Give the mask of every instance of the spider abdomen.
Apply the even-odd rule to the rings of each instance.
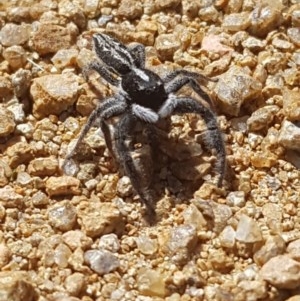
[[[147,108],[149,108],[157,112],[162,105],[166,100],[168,96],[165,90],[164,85],[160,77],[156,74],[149,70],[143,69],[134,69],[127,76],[122,78],[121,84],[124,91],[129,95],[130,103],[133,104],[137,104]]]

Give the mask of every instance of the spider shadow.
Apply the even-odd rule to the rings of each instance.
[[[204,182],[204,178],[213,172],[214,160],[205,153],[210,154],[210,151],[202,147],[206,143],[195,142],[195,140],[170,138],[167,133],[170,133],[171,122],[167,119],[162,127],[148,124],[144,125],[146,129],[146,141],[149,143],[151,152],[151,160],[152,176],[149,188],[152,194],[154,208],[157,209],[158,202],[165,198],[166,194],[173,197],[167,199],[171,200],[171,207],[178,203],[187,203],[194,198],[194,194],[201,186]],[[146,216],[150,215],[146,211]]]

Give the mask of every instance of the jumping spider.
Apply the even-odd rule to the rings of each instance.
[[[150,124],[155,125],[159,120],[169,117],[174,114],[194,113],[200,115],[207,125],[208,134],[205,141],[209,149],[215,149],[217,155],[216,170],[219,174],[217,185],[221,186],[225,174],[226,156],[224,144],[215,115],[211,109],[190,97],[180,97],[175,94],[184,86],[189,85],[206,103],[211,104],[209,96],[203,91],[198,82],[205,83],[210,79],[200,74],[184,70],[173,71],[162,78],[153,72],[145,68],[145,47],[139,43],[134,46],[126,46],[116,39],[106,34],[94,34],[93,39],[95,52],[100,60],[91,63],[86,70],[95,70],[110,84],[117,87],[119,92],[115,95],[106,99],[95,108],[81,132],[76,144],[64,161],[64,168],[66,172],[79,145],[92,126],[99,121],[107,145],[117,159],[131,181],[133,187],[147,208],[149,214],[155,215],[154,206],[149,186],[143,187],[141,171],[136,165],[130,153],[131,149],[128,145],[128,138],[133,135],[133,129],[138,121],[145,125]],[[113,152],[111,138],[108,127],[105,121],[119,115],[119,120],[115,128],[115,149]]]

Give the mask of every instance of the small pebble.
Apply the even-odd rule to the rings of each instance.
[[[300,127],[293,123],[287,120],[284,120],[281,127],[280,132],[278,139],[278,142],[286,148],[292,150],[300,151]]]
[[[6,48],[3,52],[3,56],[8,62],[11,67],[15,70],[22,68],[23,68],[26,62],[26,53],[23,47],[18,45],[17,45]]]
[[[16,125],[13,113],[9,111],[9,110],[2,106],[0,106],[0,137],[4,137],[10,135],[14,130]]]
[[[236,233],[234,229],[230,226],[226,226],[220,234],[219,237],[221,246],[225,248],[233,248],[235,244],[235,239]]]
[[[7,185],[6,187],[0,188],[0,201],[3,205],[4,207],[9,208],[16,208],[21,205],[22,205],[24,201],[24,197],[15,191],[12,187]]]
[[[275,236],[270,236],[266,241],[265,245],[254,254],[254,260],[258,265],[262,266],[272,258],[276,256],[284,253],[286,249],[286,245],[284,241],[281,236],[277,235]]]
[[[189,253],[192,251],[196,244],[198,239],[197,236],[196,228],[190,225],[183,225],[181,226],[176,227],[171,231],[170,235],[168,243],[167,241],[167,246],[169,254],[172,256],[172,259],[175,263],[180,264],[187,261],[189,257]]]
[[[0,187],[3,187],[8,184],[8,180],[12,174],[12,171],[8,164],[4,161],[0,159]]]
[[[85,278],[85,276],[81,273],[75,272],[66,278],[64,284],[65,287],[67,292],[71,295],[74,296],[80,296],[84,289],[87,284]]]
[[[86,262],[90,265],[91,269],[100,275],[104,275],[108,273],[112,272],[118,268],[120,264],[118,259],[115,255],[108,251],[104,250],[90,250],[85,252],[84,257]]]
[[[7,97],[11,97],[12,93],[12,84],[10,79],[4,76],[0,76],[0,89],[1,97],[5,99]],[[2,108],[2,105],[1,106]]]
[[[162,274],[155,270],[153,270],[149,268],[142,268],[138,271],[137,278],[137,287],[138,291],[142,293],[144,295],[152,297],[164,297],[166,293],[165,282],[165,280]]]
[[[21,45],[25,43],[29,40],[31,32],[31,25],[27,24],[18,25],[11,23],[6,23],[2,28],[0,32],[1,44],[4,46],[8,46]]]
[[[268,297],[268,287],[266,282],[261,280],[254,280],[250,281],[248,280],[244,280],[240,282],[239,282],[237,286],[242,289],[242,290],[245,300],[256,300],[263,299]]]
[[[113,203],[105,202],[82,202],[77,208],[78,221],[86,235],[91,237],[95,237],[100,236],[104,234],[108,234],[116,231],[116,233],[121,233],[124,227],[124,224],[119,209]]]
[[[282,289],[294,289],[299,286],[300,276],[300,263],[294,260],[288,255],[279,255],[270,259],[269,261],[264,264],[262,268],[259,272],[259,276],[277,288]]]
[[[60,50],[56,52],[56,53],[52,58],[51,60],[57,69],[63,69],[67,67],[74,66],[76,62],[76,59],[79,53],[77,49],[60,49]]]
[[[145,255],[152,255],[156,253],[158,249],[158,244],[156,239],[152,239],[149,237],[145,235],[142,235],[136,238],[136,240],[137,246],[140,252]]]
[[[7,109],[13,113],[15,121],[19,123],[21,122],[25,122],[25,115],[24,108],[23,104],[20,103],[16,101],[15,101],[10,104],[12,105],[7,106]]]
[[[263,37],[273,30],[279,26],[282,21],[281,10],[281,3],[277,0],[272,3],[265,2],[257,2],[251,14],[251,25],[249,29],[252,34],[259,37]]]
[[[66,268],[68,265],[68,260],[72,253],[68,246],[64,245],[66,244],[61,243],[55,248],[53,256],[54,261],[56,265],[60,268]]]
[[[228,221],[232,215],[232,210],[228,205],[216,203],[217,202],[211,202],[210,201],[209,206],[211,205],[212,213],[209,212],[209,216],[214,222],[214,230],[216,233],[220,233],[226,226]]]
[[[34,131],[34,127],[30,124],[29,123],[25,123],[23,124],[18,124],[16,127],[16,131],[17,133],[22,135],[29,139],[32,138],[32,135]]]
[[[259,168],[270,168],[277,164],[278,158],[275,154],[269,151],[256,151],[251,157],[251,163],[254,167]]]
[[[29,70],[19,69],[12,75],[12,85],[15,93],[17,97],[20,97],[24,95],[29,90],[31,83],[31,73]]]
[[[29,163],[28,170],[28,171],[31,175],[44,177],[45,176],[51,176],[55,174],[58,168],[58,160],[52,157],[47,157],[49,158],[37,158],[33,160]]]
[[[180,4],[180,0],[155,0],[155,4],[161,9],[171,8],[175,8]]]
[[[79,194],[79,187],[80,183],[79,180],[73,177],[68,176],[54,177],[55,176],[48,178],[46,182],[46,191],[49,196],[64,195],[71,195],[75,194],[75,195]]]
[[[12,254],[10,249],[4,244],[0,244],[0,267],[1,269],[10,262]]]
[[[285,115],[289,121],[294,122],[300,121],[300,92],[287,89],[283,89],[283,107]]]
[[[92,244],[93,242],[91,238],[86,236],[81,230],[72,230],[65,232],[62,236],[63,240],[65,243],[65,244],[69,246],[71,250],[75,250],[77,248],[85,249],[89,248]]]
[[[103,249],[111,252],[114,253],[118,252],[118,251],[120,248],[120,244],[118,238],[116,234],[110,233],[112,234],[108,234],[101,236],[99,242],[98,247],[100,250],[104,250]]]
[[[300,259],[300,239],[298,239],[296,240],[291,242],[287,247],[287,251],[293,259],[297,260],[298,262]]]
[[[31,200],[33,205],[39,207],[39,206],[43,206],[48,205],[50,200],[49,199],[47,195],[45,193],[41,191],[37,191],[32,197]]]
[[[273,120],[275,116],[275,114],[279,111],[279,107],[278,107],[274,105],[269,105],[271,106],[265,106],[253,112],[249,119],[247,120],[247,124],[249,131],[257,131],[263,129],[269,125]]]
[[[2,300],[9,301],[24,301],[24,298],[26,298],[26,301],[35,301],[38,299],[38,295],[35,289],[35,284],[30,282],[30,276],[28,272],[22,271],[0,271],[0,295]]]
[[[132,0],[121,0],[120,6],[118,8],[118,15],[122,17],[124,17],[130,20],[135,19],[139,17],[143,14],[143,5],[139,2]]]
[[[73,205],[72,205],[67,201],[63,201],[61,202],[49,207],[48,212],[48,217],[51,225],[56,228],[62,231],[69,231],[73,228],[76,223],[76,210]]]
[[[256,221],[252,219],[246,215],[242,214],[238,223],[236,231],[236,239],[244,243],[252,243],[259,242],[263,240],[261,231]]]
[[[39,119],[43,117],[48,116],[51,114],[59,114],[66,109],[72,105],[73,105],[76,100],[78,91],[78,82],[77,77],[71,74],[65,73],[63,74],[47,75],[34,79],[30,89],[30,93],[33,100],[33,114]]]
[[[207,224],[207,223],[202,213],[201,212],[194,204],[190,204],[187,209],[183,212],[184,222],[186,225],[190,225],[195,227],[197,230],[198,231],[204,229]]]
[[[245,48],[251,49],[250,50],[255,52],[263,50],[266,45],[266,42],[263,40],[253,37],[249,37],[244,41],[242,42],[242,46]]]
[[[170,60],[172,59],[175,52],[177,50],[180,48],[180,42],[176,37],[174,34],[161,34],[156,38],[154,46],[161,60]]]
[[[288,36],[294,44],[298,47],[300,47],[300,37],[299,39],[300,33],[300,28],[298,27],[292,27],[287,30],[287,34]]]
[[[234,263],[232,258],[226,255],[225,251],[223,249],[219,249],[217,250],[211,250],[208,257],[208,262],[212,265],[213,269],[220,272],[225,273],[229,271],[234,267]]]
[[[221,107],[224,112],[233,116],[238,116],[241,107],[244,102],[248,99],[254,98],[260,94],[262,87],[261,83],[252,78],[244,68],[234,66],[229,69],[226,73],[222,74],[214,89],[218,98]]]
[[[68,28],[55,24],[41,23],[38,28],[34,33],[31,40],[32,42],[32,46],[35,51],[41,55],[49,54],[54,53],[62,49],[67,49],[71,46],[72,42],[72,37],[70,32]]]
[[[250,25],[250,21],[249,12],[244,12],[240,13],[235,13],[228,15],[226,15],[223,21],[223,23],[222,25],[224,29],[232,32],[236,32],[247,29]]]
[[[241,208],[245,206],[246,201],[245,196],[245,192],[243,191],[231,191],[226,198],[226,201],[229,206],[236,206]]]
[[[19,172],[17,175],[17,177],[16,182],[21,186],[29,186],[32,182],[33,180],[30,175],[26,172]]]
[[[120,197],[126,197],[132,194],[133,189],[131,183],[130,178],[126,176],[123,176],[118,182],[117,187],[118,195],[119,193]]]

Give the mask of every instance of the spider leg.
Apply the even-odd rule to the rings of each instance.
[[[169,83],[166,87],[166,92],[168,93],[172,93],[176,92],[181,89],[184,85],[189,84],[194,91],[206,102],[211,106],[213,105],[210,98],[207,93],[203,90],[202,89],[196,81],[195,79],[188,77],[181,77],[183,78],[178,78]]]
[[[83,68],[82,72],[83,76],[87,81],[88,77],[88,76],[91,70],[93,70],[100,74],[100,76],[104,78],[108,83],[114,86],[118,86],[120,82],[120,81],[113,76],[114,75],[116,75],[114,69],[101,63],[97,61],[94,61],[92,62]]]
[[[193,113],[198,114],[202,117],[205,122],[207,126],[208,134],[206,135],[205,142],[210,149],[215,149],[217,153],[216,171],[220,174],[217,184],[219,188],[222,184],[223,180],[225,176],[226,164],[226,152],[224,142],[219,128],[217,122],[216,118],[213,112],[202,104],[191,98],[187,97],[178,97],[173,94],[168,99],[164,105],[160,108],[159,114],[161,118],[164,118],[171,115],[173,113],[177,113],[181,114],[188,113]]]
[[[149,171],[144,171],[143,166],[139,166],[138,161],[141,161],[137,156],[134,160],[130,153],[131,150],[129,145],[130,138],[133,138],[131,134],[135,126],[137,121],[137,117],[130,113],[123,115],[119,121],[116,128],[116,134],[115,139],[116,147],[116,151],[118,154],[118,160],[127,175],[130,179],[132,185],[134,189],[140,197],[142,201],[145,205],[147,209],[147,213],[151,219],[155,218],[156,213],[155,212],[153,199],[151,195],[149,187],[151,180],[149,182]],[[148,174],[148,179],[145,180],[145,178]]]
[[[116,157],[112,140],[111,130],[110,130],[109,126],[105,120],[101,120],[100,123],[101,130],[104,136],[105,142],[108,149],[111,155],[116,159]]]
[[[117,96],[109,98],[104,101],[104,103],[98,105],[94,111],[92,112],[87,121],[87,122],[82,130],[74,147],[73,148],[66,157],[63,164],[63,169],[70,161],[74,155],[78,147],[83,140],[86,135],[97,119],[101,119],[100,123],[102,123],[102,121],[121,114],[126,110],[127,105],[124,99],[119,95],[117,95]]]
[[[176,70],[168,75],[164,78],[164,82],[166,82],[166,86],[165,88],[167,93],[174,93],[180,90],[184,85],[189,84],[194,91],[206,102],[210,105],[212,106],[212,103],[210,98],[207,93],[203,90],[199,84],[198,80],[199,80],[203,83],[208,81],[212,81],[213,80],[203,75],[185,70]],[[181,76],[179,77],[176,76]]]
[[[144,45],[140,44],[136,44],[132,46],[128,46],[128,48],[134,59],[134,62],[137,68],[145,68],[145,49]]]
[[[163,77],[163,81],[166,83],[168,83],[176,77],[180,75],[181,75],[193,78],[196,80],[200,80],[203,84],[208,81],[212,81],[215,82],[216,80],[199,73],[193,72],[183,69],[179,69],[170,73]]]

